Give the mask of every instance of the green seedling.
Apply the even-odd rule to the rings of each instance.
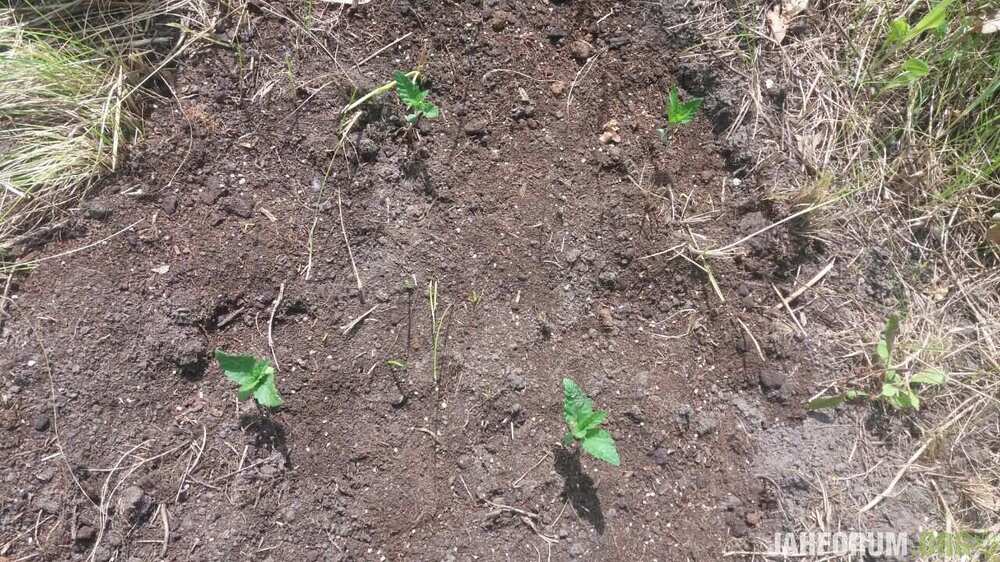
[[[910,85],[929,74],[930,68],[927,63],[917,57],[904,62],[901,68],[901,72],[886,85],[884,90],[888,90],[896,88]]]
[[[402,360],[392,359],[385,362],[390,367],[394,369],[405,370],[407,367],[407,363]]]
[[[886,47],[902,45],[914,39],[925,32],[934,29],[943,31],[947,24],[948,17],[947,10],[953,0],[942,0],[924,15],[917,24],[911,27],[905,18],[897,18],[891,22],[885,41]]]
[[[669,93],[666,108],[666,114],[669,127],[678,127],[690,123],[694,118],[703,101],[701,98],[692,98],[683,102],[680,98],[677,88],[673,87]],[[662,140],[666,142],[668,139],[669,130],[665,127],[657,130]]]
[[[568,446],[577,441],[581,448],[592,456],[615,466],[620,466],[620,458],[614,440],[608,431],[600,428],[607,417],[607,412],[593,409],[593,402],[571,378],[563,378],[564,400],[564,415],[568,430],[563,439],[563,443]]]
[[[893,349],[899,326],[899,317],[893,313],[888,319],[876,348],[876,354],[884,370],[881,391],[875,395],[857,390],[850,390],[838,395],[817,398],[807,403],[807,409],[812,410],[834,407],[844,402],[866,397],[871,401],[882,400],[898,410],[919,410],[920,400],[918,395],[911,385],[942,385],[946,379],[945,373],[937,369],[925,370],[906,377],[893,367],[891,361]]]
[[[440,113],[438,107],[425,99],[430,91],[422,89],[414,79],[400,71],[396,71],[393,76],[395,81],[397,95],[410,111],[406,118],[409,123],[414,124],[422,117],[432,119],[439,117]]]
[[[267,359],[259,359],[251,355],[229,355],[219,350],[215,350],[215,357],[227,378],[240,385],[238,392],[238,396],[241,401],[253,397],[259,405],[271,408],[275,408],[281,405],[283,401],[278,392],[275,380],[275,370]]]

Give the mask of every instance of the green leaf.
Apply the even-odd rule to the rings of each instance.
[[[903,42],[908,36],[910,32],[910,27],[907,21],[903,18],[898,18],[890,23],[889,30],[885,42],[887,46],[891,46]]]
[[[945,383],[946,377],[945,373],[938,369],[932,369],[920,372],[912,376],[910,380],[911,383],[930,385],[940,385]]]
[[[899,319],[897,314],[893,313],[888,318],[879,341],[876,348],[876,352],[884,367],[889,369],[892,351],[895,339],[898,333],[899,325]]]
[[[406,117],[407,122],[414,123],[422,116],[431,119],[438,117],[441,111],[432,103],[426,100],[429,91],[420,88],[418,84],[406,74],[397,70],[393,75],[396,85],[397,93],[400,99],[412,112]]]
[[[219,350],[215,350],[215,357],[220,367],[228,378],[233,381],[242,385],[248,381],[252,381],[255,377],[254,372],[254,367],[258,360],[254,357],[249,355],[229,355]]]
[[[563,378],[564,400],[564,417],[571,430],[577,428],[580,420],[584,419],[590,416],[593,412],[592,401],[572,379]]]
[[[837,395],[821,397],[809,401],[806,405],[806,409],[812,411],[820,409],[833,408],[848,400],[847,396],[844,394],[839,394]]]
[[[894,384],[890,383],[887,383],[882,385],[881,397],[890,398],[897,396],[900,392],[900,388]]]
[[[918,396],[910,390],[904,389],[900,389],[897,394],[887,398],[887,402],[895,408],[898,409],[910,409],[915,410],[919,409],[920,402]]]
[[[938,29],[947,24],[947,9],[953,0],[942,0],[929,11],[918,22],[907,35],[907,40],[914,38],[924,32],[933,29]]]
[[[909,85],[929,74],[930,68],[925,62],[920,59],[908,59],[902,66],[902,71],[892,80],[885,86],[886,90]]]
[[[278,392],[275,382],[275,377],[272,371],[253,392],[253,396],[260,405],[272,408],[280,406],[283,402]]]
[[[903,381],[902,380],[895,369],[886,369],[884,375],[884,382],[890,384],[897,384]]]
[[[614,466],[620,466],[620,458],[614,440],[608,431],[601,429],[592,429],[581,442],[581,447],[592,456],[600,460],[602,460]]]
[[[668,118],[668,123],[672,125],[682,125],[691,122],[702,103],[702,99],[698,98],[693,98],[687,101],[681,101],[676,86],[669,93],[666,111]]]
[[[606,412],[598,410],[592,413],[584,419],[578,421],[578,429],[585,433],[591,429],[597,428],[606,420],[607,416]]]

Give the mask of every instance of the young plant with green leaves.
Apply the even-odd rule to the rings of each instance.
[[[899,319],[897,315],[891,314],[876,346],[876,354],[884,370],[880,393],[872,394],[858,390],[850,390],[837,395],[816,398],[807,403],[807,409],[812,410],[834,407],[844,402],[866,397],[871,401],[881,400],[898,410],[919,410],[920,398],[912,385],[942,385],[946,379],[944,372],[938,369],[930,369],[921,371],[908,376],[899,372],[892,364],[892,354],[899,329]]]
[[[259,359],[251,355],[230,355],[216,349],[215,357],[220,367],[228,378],[239,385],[238,396],[241,401],[253,397],[259,405],[271,408],[275,408],[281,405],[283,401],[278,392],[276,384],[274,367],[265,359]]]
[[[580,447],[589,454],[594,457],[615,466],[620,466],[620,458],[614,440],[608,431],[599,427],[607,420],[607,412],[593,409],[593,402],[571,378],[563,378],[564,402],[564,416],[568,429],[563,441],[566,446],[570,446],[575,442],[579,443]]]
[[[701,98],[693,98],[683,101],[681,100],[677,87],[673,87],[669,93],[665,112],[668,120],[668,127],[656,129],[664,143],[668,140],[670,131],[674,128],[690,123],[694,118],[701,106],[703,101]]]
[[[393,75],[396,87],[397,94],[401,101],[406,105],[410,112],[406,117],[407,121],[411,124],[415,124],[421,117],[431,119],[439,117],[440,113],[439,108],[426,99],[430,91],[421,88],[415,79],[397,70]]]

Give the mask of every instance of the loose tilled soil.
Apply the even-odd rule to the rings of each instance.
[[[724,302],[700,267],[666,249],[689,242],[705,249],[725,245],[789,215],[763,198],[767,167],[749,173],[754,140],[736,144],[722,138],[737,110],[725,70],[706,55],[681,52],[695,41],[681,3],[570,1],[374,1],[352,11],[321,3],[312,38],[293,22],[306,5],[250,2],[249,17],[217,28],[218,39],[239,43],[239,50],[205,45],[167,78],[176,96],[149,107],[148,124],[124,171],[105,181],[101,196],[86,203],[75,228],[34,255],[40,258],[91,245],[87,250],[49,260],[19,282],[2,334],[0,558],[46,560],[637,560],[720,560],[726,551],[752,549],[748,536],[776,527],[781,518],[781,463],[762,478],[760,458],[785,445],[788,459],[807,446],[780,438],[762,452],[759,432],[802,425],[802,405],[823,370],[809,340],[795,335],[771,285],[788,291],[827,262],[822,250],[793,220],[739,246],[737,256],[707,261]],[[365,92],[422,56],[431,96],[444,115],[407,132],[393,94],[371,105],[323,182],[352,85]],[[561,379],[571,375],[606,410],[623,460],[620,469],[562,449]],[[286,405],[269,417],[242,402],[209,357],[215,348],[271,357],[270,330]],[[707,99],[697,120],[660,142],[665,92],[672,86]],[[442,323],[439,384],[434,384],[427,283],[437,280]],[[812,335],[836,324],[836,310],[813,317]],[[339,216],[339,191],[345,229],[363,287],[359,292]],[[406,39],[356,68],[355,63],[407,33]],[[341,328],[374,307],[368,316],[346,335]]]

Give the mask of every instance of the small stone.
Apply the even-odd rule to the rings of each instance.
[[[614,327],[614,320],[611,309],[607,307],[601,307],[598,311],[598,316],[600,323],[602,327],[605,331],[611,331]]]
[[[465,454],[459,457],[456,462],[460,469],[466,469],[473,465],[474,459],[472,456],[473,455]]]
[[[759,511],[754,511],[746,514],[745,519],[747,524],[752,527],[755,527],[759,525],[762,519],[762,515]]]
[[[488,125],[487,119],[475,119],[465,124],[463,129],[466,135],[477,137],[485,135]]]
[[[775,371],[768,370],[760,373],[759,378],[761,386],[765,391],[772,391],[781,389],[784,385],[786,381],[786,376],[782,373]]]
[[[288,506],[281,510],[280,515],[283,521],[288,522],[294,522],[297,516],[296,509],[292,506]]]
[[[48,429],[50,424],[50,420],[48,415],[43,413],[39,413],[34,415],[31,422],[32,426],[36,431],[43,432]]]
[[[395,391],[390,392],[390,404],[395,408],[399,408],[406,404],[406,396],[398,390],[393,390]]]
[[[661,447],[657,447],[651,451],[650,456],[651,460],[658,466],[663,466],[667,464],[669,460],[669,453],[666,448]]]
[[[569,43],[569,50],[571,55],[579,62],[583,62],[590,58],[593,52],[593,47],[587,42],[581,40],[577,40]]]
[[[556,97],[561,97],[565,93],[567,85],[562,81],[558,80],[551,83],[549,87],[550,92]]]
[[[581,251],[577,249],[571,249],[566,252],[565,259],[568,264],[572,264],[576,263],[579,259],[581,255]]]

